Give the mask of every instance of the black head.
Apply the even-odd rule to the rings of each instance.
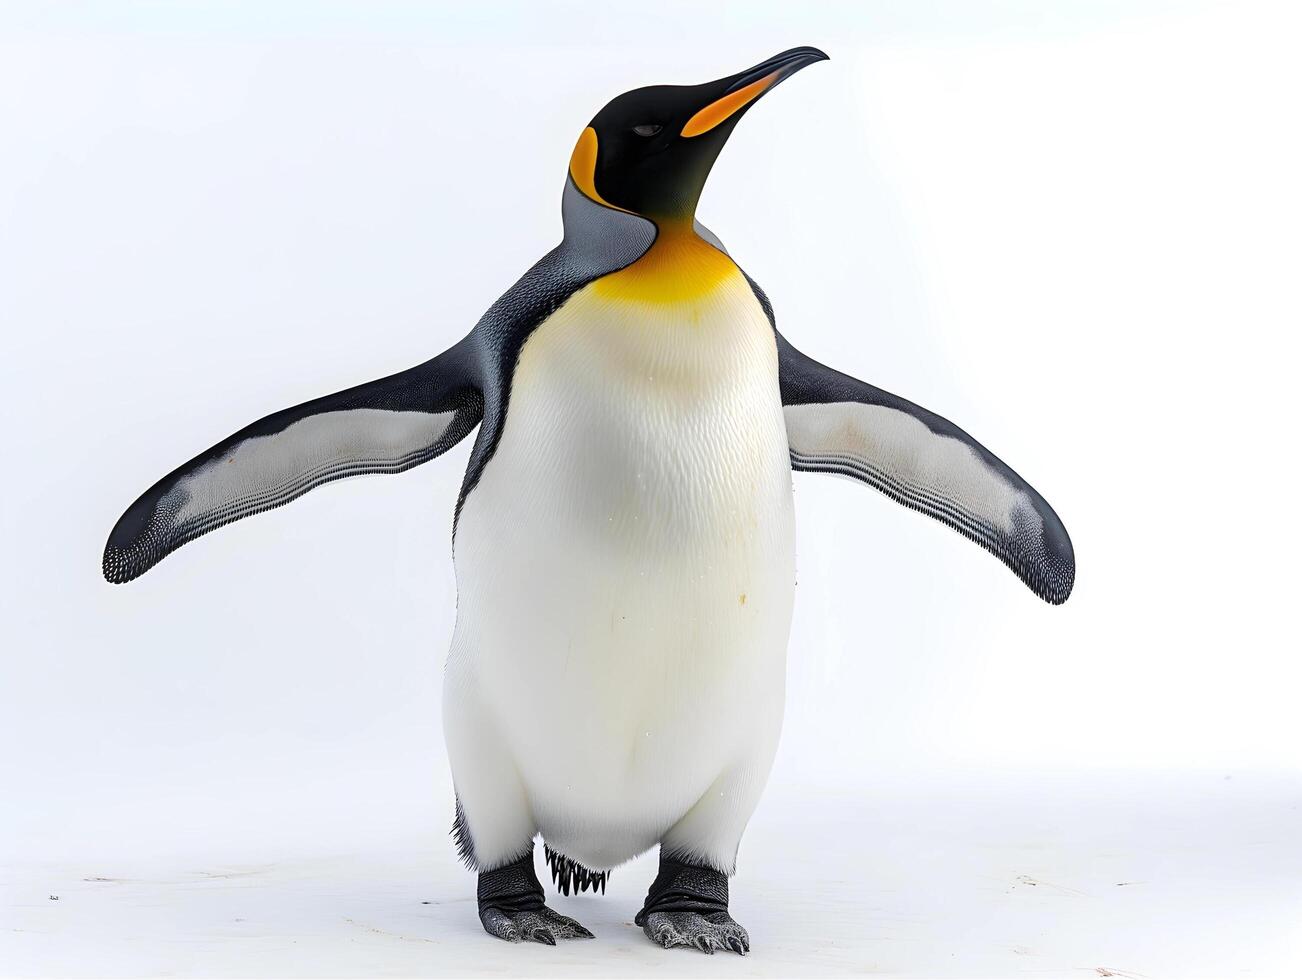
[[[630,91],[609,102],[593,119],[580,138],[571,159],[570,174],[580,191],[601,203],[655,219],[691,219],[710,170],[738,120],[758,98],[803,67],[828,57],[813,46],[790,49],[736,75],[694,86],[654,86]]]

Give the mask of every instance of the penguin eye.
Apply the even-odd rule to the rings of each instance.
[[[633,127],[633,132],[642,137],[650,137],[654,136],[661,131],[663,127],[657,124],[644,124]]]

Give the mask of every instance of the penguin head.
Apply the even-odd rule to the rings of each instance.
[[[739,119],[759,98],[801,68],[829,57],[813,46],[787,50],[742,72],[695,86],[652,86],[623,93],[600,110],[581,134],[571,157],[569,176],[584,195],[601,204],[658,221],[691,221],[710,170]]]

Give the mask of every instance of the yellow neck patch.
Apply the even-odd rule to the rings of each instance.
[[[703,298],[739,272],[732,260],[696,234],[690,220],[679,223],[658,224],[659,232],[649,251],[628,267],[598,279],[592,286],[595,291],[609,298],[647,303],[676,303]]]
[[[712,292],[727,279],[738,274],[737,267],[729,258],[697,235],[691,218],[672,221],[657,221],[657,237],[648,252],[629,266],[597,280],[593,288],[608,298],[651,303],[674,303],[698,299]],[[598,150],[598,137],[593,127],[587,127],[581,134],[571,157],[570,175],[578,189],[590,199],[612,209],[633,213],[604,200],[595,188],[594,176]]]

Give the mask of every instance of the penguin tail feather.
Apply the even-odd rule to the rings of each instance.
[[[599,890],[605,894],[609,871],[596,872],[585,867],[554,850],[544,842],[545,857],[550,867],[553,880],[559,891],[568,897],[572,891],[576,894],[590,889],[595,893]]]
[[[470,871],[478,871],[478,861],[475,855],[473,838],[460,801],[456,800],[454,822],[450,833],[453,838],[460,859]]]

